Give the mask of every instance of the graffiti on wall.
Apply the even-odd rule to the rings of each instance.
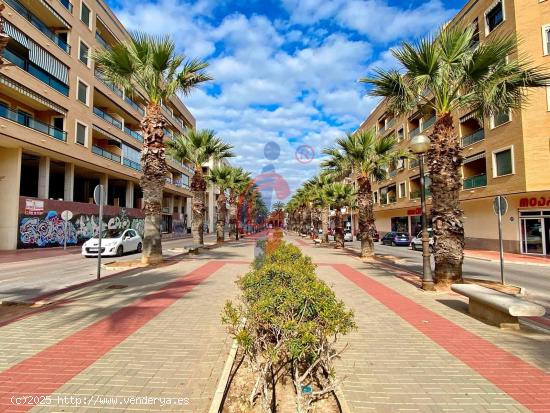
[[[20,215],[18,246],[20,248],[47,247],[63,246],[65,237],[64,223],[57,211],[48,211],[47,213],[37,216]],[[91,215],[81,214],[74,216],[67,224],[67,245],[76,245],[81,244],[90,238],[98,236],[99,228],[99,220],[97,215]],[[103,228],[114,229],[125,229],[130,228],[134,229],[143,237],[144,223],[143,218],[130,218],[122,208],[118,216],[105,216],[103,222]]]

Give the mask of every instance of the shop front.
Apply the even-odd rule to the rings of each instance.
[[[530,197],[524,197],[520,199],[519,204],[520,208],[519,213],[520,237],[521,252],[525,254],[550,255],[550,196],[532,196]]]

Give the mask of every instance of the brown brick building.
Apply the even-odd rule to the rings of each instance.
[[[5,30],[11,38],[3,55],[9,65],[0,68],[0,217],[0,249],[59,245],[59,209],[70,209],[75,216],[70,229],[75,231],[71,241],[80,242],[92,235],[97,220],[92,219],[95,209],[90,204],[94,187],[100,183],[106,185],[111,214],[109,226],[142,225],[141,192],[139,186],[141,137],[139,123],[144,114],[145,102],[140,93],[128,96],[101,78],[95,69],[89,53],[96,48],[108,47],[127,38],[129,34],[103,0],[2,0],[5,4]],[[185,232],[191,220],[186,216],[190,211],[189,181],[193,171],[187,166],[169,158],[169,173],[164,191],[163,232]],[[195,127],[195,119],[180,100],[174,99],[162,104],[169,125],[166,131],[168,140],[173,133],[183,133],[186,127]]]
[[[461,198],[465,216],[466,248],[498,249],[497,218],[491,207],[495,195],[505,195],[510,205],[503,221],[503,231],[505,250],[517,252],[550,255],[550,90],[529,91],[529,103],[524,110],[504,113],[480,123],[469,113],[454,113],[456,128],[462,141],[464,161],[462,169],[463,187]],[[550,0],[470,0],[450,23],[459,22],[475,25],[479,35],[479,42],[491,41],[491,37],[504,33],[515,33],[521,41],[518,54],[528,57],[534,64],[550,66]],[[405,231],[416,235],[420,224],[420,181],[417,161],[404,161],[389,171],[389,179],[375,186],[374,196],[376,202],[375,213],[378,229],[382,233],[392,230]],[[420,133],[428,135],[435,120],[434,114],[413,113],[397,118],[389,117],[383,101],[362,124],[360,128],[375,128],[380,136],[396,134],[401,146],[407,148],[410,138]]]

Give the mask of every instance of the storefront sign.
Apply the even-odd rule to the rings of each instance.
[[[419,207],[412,209],[408,209],[407,211],[407,215],[411,216],[414,215],[421,215],[422,211],[421,207]]]
[[[550,197],[546,197],[543,196],[539,197],[525,197],[520,199],[520,208],[535,207],[550,207]]]
[[[28,215],[40,215],[44,213],[44,201],[40,200],[26,199],[25,208],[25,214]]]

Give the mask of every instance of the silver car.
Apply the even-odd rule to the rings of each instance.
[[[419,251],[423,250],[422,249],[422,231],[412,238],[411,242],[411,246],[412,250]],[[429,241],[429,248],[430,252],[433,251],[433,242],[434,244],[433,232],[431,228],[428,229]]]
[[[101,252],[102,256],[121,256],[125,253],[134,251],[139,253],[142,249],[142,240],[139,234],[133,229],[120,230],[114,229],[108,229],[103,232],[101,243]],[[86,257],[97,256],[99,248],[99,242],[98,238],[91,238],[82,245],[82,255]]]

